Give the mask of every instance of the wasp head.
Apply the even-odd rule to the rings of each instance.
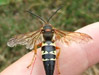
[[[44,40],[49,41],[51,41],[53,37],[54,33],[54,30],[51,25],[47,24],[48,25],[43,26],[42,32]]]

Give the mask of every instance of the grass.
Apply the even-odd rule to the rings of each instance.
[[[29,0],[22,0],[18,2],[10,2],[9,4],[5,5],[1,5],[0,8],[0,71],[1,71],[6,67],[21,57],[29,51],[27,50],[26,50],[24,46],[19,46],[12,48],[7,47],[6,42],[7,44],[8,39],[12,37],[14,35],[29,32],[33,31],[41,27],[41,23],[37,18],[33,17],[32,17],[26,12],[24,11],[29,10],[31,10],[35,13],[41,16],[45,19],[46,19],[52,15],[52,14],[59,6],[64,5],[62,9],[52,18],[50,22],[54,27],[64,30],[73,31],[87,25],[92,23],[95,22],[99,21],[99,7],[98,0],[33,0],[35,1]],[[86,73],[86,75],[91,72],[92,72],[92,68],[91,71],[89,69]],[[93,75],[95,75],[94,72]]]

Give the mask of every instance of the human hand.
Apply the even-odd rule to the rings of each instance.
[[[59,63],[60,71],[61,75],[80,75],[89,67],[99,62],[99,34],[98,36],[99,30],[99,22],[95,23],[94,23],[78,30],[76,31],[79,32],[85,33],[89,35],[93,38],[93,42],[84,44],[84,45],[73,44],[69,46],[65,46],[67,45],[61,43],[57,43],[57,47],[58,45],[61,49],[61,53],[59,59]],[[27,68],[27,67],[30,63],[32,59],[33,55],[33,52],[29,52],[17,61],[11,65],[3,71],[2,71],[0,75],[30,75],[32,69],[32,65],[30,68]],[[45,75],[45,70],[44,72],[43,64],[41,58],[41,52],[39,48],[35,63],[33,68],[32,75]],[[58,75],[57,68],[58,67],[55,67],[55,71],[54,75]]]

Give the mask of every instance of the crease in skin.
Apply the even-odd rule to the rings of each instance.
[[[88,53],[87,49],[83,48],[84,52],[85,52],[86,56],[88,62],[87,69],[90,67],[90,62]]]
[[[81,46],[83,52],[86,58],[87,63],[86,68],[85,70],[89,68],[90,61],[89,60],[87,50],[84,50],[86,49]],[[88,44],[87,43],[87,45],[88,45]]]

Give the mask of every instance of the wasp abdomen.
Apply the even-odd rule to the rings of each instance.
[[[43,43],[42,46],[42,58],[44,66],[46,73],[46,75],[53,75],[54,71],[55,64],[56,58],[56,51],[55,44],[54,43],[50,41],[47,41]]]

